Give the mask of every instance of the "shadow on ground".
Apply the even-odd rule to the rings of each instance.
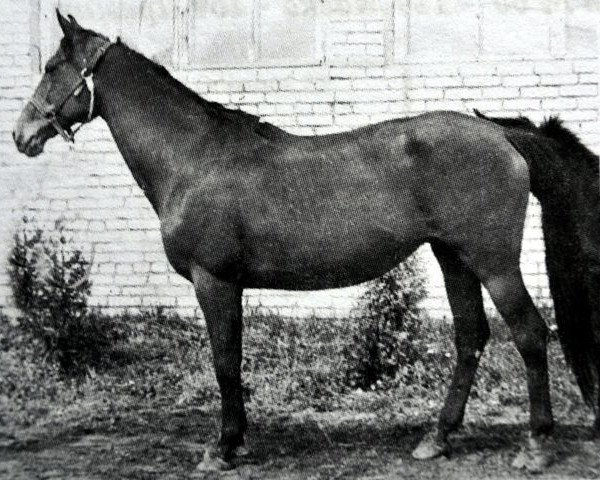
[[[352,416],[342,412],[308,413],[297,415],[273,416],[267,424],[250,424],[249,439],[253,455],[235,470],[221,476],[231,479],[328,479],[343,478],[386,479],[440,478],[446,479],[529,478],[510,469],[509,465],[525,436],[526,425],[510,423],[505,419],[495,418],[491,424],[477,423],[469,424],[453,438],[454,451],[451,457],[425,462],[413,461],[409,454],[425,431],[424,426],[402,422],[382,421],[374,414]],[[17,435],[0,435],[0,478],[15,479],[67,479],[85,478],[112,479],[117,478],[142,479],[218,478],[216,475],[195,473],[195,467],[200,460],[205,443],[214,441],[216,429],[216,412],[156,403],[107,415],[102,412],[63,424],[55,423],[24,431]],[[573,424],[557,426],[555,449],[557,461],[541,478],[600,478],[600,442],[591,440],[588,427]]]

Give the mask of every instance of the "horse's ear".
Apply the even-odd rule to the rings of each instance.
[[[63,16],[57,8],[56,11],[58,21],[61,28],[65,37],[68,39],[72,38],[74,31],[80,28],[76,22],[73,23],[68,19]],[[68,16],[71,18],[73,17]]]
[[[80,26],[76,20],[72,15],[68,15],[68,19],[69,19],[73,28],[79,30],[83,30],[83,27]]]

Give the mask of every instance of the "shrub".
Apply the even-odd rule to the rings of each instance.
[[[404,375],[411,376],[410,366],[415,366],[423,355],[423,350],[419,337],[421,322],[419,303],[426,295],[423,276],[417,257],[412,256],[394,269],[369,284],[359,303],[360,312],[352,344],[345,352],[349,362],[347,374],[350,386],[364,388],[389,387],[400,371]]]
[[[19,322],[22,328],[41,342],[50,361],[57,362],[63,374],[78,376],[84,374],[89,366],[98,366],[113,336],[102,328],[107,322],[98,322],[97,315],[90,315],[88,301],[91,285],[87,275],[90,263],[66,235],[63,224],[56,222],[54,233],[46,234],[24,217],[22,227],[14,236],[14,244],[9,260],[9,275],[16,305],[22,312]]]

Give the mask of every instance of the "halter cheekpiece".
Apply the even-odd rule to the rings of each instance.
[[[95,101],[95,88],[93,76],[96,66],[113,43],[107,40],[102,39],[102,43],[89,59],[84,59],[84,66],[75,82],[70,88],[66,90],[66,94],[61,100],[55,104],[48,104],[44,96],[47,92],[36,92],[31,99],[30,102],[37,111],[49,120],[52,125],[65,141],[74,143],[74,135],[80,129],[82,125],[91,121],[93,116]],[[84,85],[90,93],[90,100],[86,119],[82,122],[72,131],[70,127],[64,128],[61,126],[57,116],[64,105],[71,97],[79,95]]]

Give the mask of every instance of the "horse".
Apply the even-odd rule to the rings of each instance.
[[[568,179],[563,176],[561,159],[576,156],[568,140],[550,138],[538,129],[511,128],[458,112],[436,112],[374,124],[347,132],[318,136],[296,136],[247,113],[207,101],[174,79],[166,70],[125,45],[80,26],[72,16],[66,18],[56,11],[63,37],[29,103],[25,105],[12,133],[18,150],[29,156],[40,156],[47,141],[58,134],[73,142],[75,123],[81,126],[99,116],[105,121],[127,165],[158,216],[166,256],[176,272],[193,283],[208,330],[221,397],[221,427],[219,441],[205,450],[200,470],[221,470],[235,467],[248,452],[244,445],[247,422],[241,386],[242,332],[242,293],[245,288],[311,290],[348,286],[376,278],[397,265],[423,243],[429,243],[441,267],[454,320],[457,361],[449,390],[437,423],[412,451],[415,458],[430,459],[450,452],[449,434],[460,426],[476,370],[490,332],[483,305],[482,284],[510,329],[525,365],[530,404],[530,438],[524,447],[529,469],[541,470],[551,462],[550,441],[554,423],[550,399],[547,360],[548,329],[525,288],[519,263],[523,230],[530,189],[536,190],[547,207],[549,255],[561,256],[568,247],[578,251],[574,262],[555,258],[561,268],[549,271],[555,290],[563,291],[563,298],[582,299],[586,306],[563,313],[574,325],[561,324],[563,342],[587,399],[597,394],[600,351],[597,293],[600,237],[598,229],[598,172],[586,160],[568,163]],[[585,277],[589,285],[571,286],[571,280]]]

